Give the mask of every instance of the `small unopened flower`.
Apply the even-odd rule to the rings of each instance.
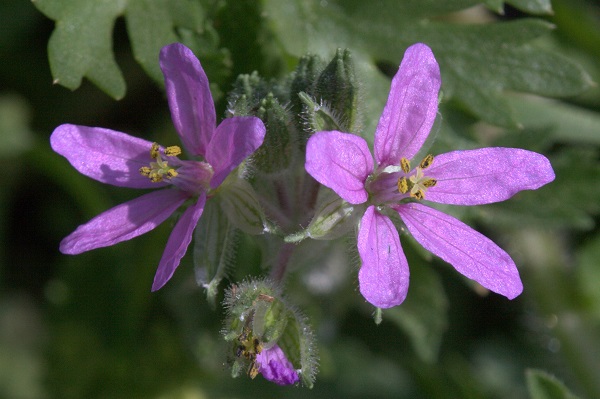
[[[264,378],[279,385],[291,385],[296,383],[299,381],[299,377],[291,362],[288,360],[283,351],[277,344],[268,349],[264,349],[257,354],[255,361],[258,367],[258,371],[262,374]]]
[[[455,218],[422,204],[422,200],[455,205],[478,205],[506,200],[519,191],[536,189],[552,181],[555,175],[548,160],[540,154],[520,149],[506,148],[488,148],[450,152],[436,156],[428,155],[414,165],[410,161],[421,148],[429,134],[437,114],[439,89],[441,84],[439,67],[429,47],[423,44],[415,44],[407,49],[398,72],[393,79],[389,96],[374,135],[375,164],[366,141],[361,137],[337,131],[321,131],[314,134],[307,143],[306,170],[320,183],[334,190],[338,195],[351,204],[365,204],[366,210],[359,225],[357,246],[362,263],[359,273],[360,292],[369,302],[380,308],[388,308],[402,303],[407,295],[409,280],[409,269],[396,228],[387,214],[394,212],[398,214],[408,230],[422,246],[452,265],[456,270],[491,290],[512,299],[520,294],[523,288],[517,268],[509,255],[489,239]]]
[[[169,238],[153,282],[152,290],[158,290],[170,279],[185,253],[191,240],[193,231],[201,216],[206,202],[230,173],[262,144],[265,134],[264,124],[257,117],[235,117],[225,119],[216,127],[216,115],[208,80],[200,63],[189,48],[177,43],[164,47],[159,54],[160,66],[164,75],[167,96],[173,122],[184,146],[195,159],[189,160],[178,159],[182,149],[177,146],[165,147],[109,129],[66,124],[55,128],[50,140],[53,150],[62,155],[81,173],[101,182],[118,186],[143,189],[155,188],[159,189],[117,206],[95,217],[62,240],[59,250],[66,254],[76,254],[128,240],[154,229],[185,203],[190,203],[177,222]]]

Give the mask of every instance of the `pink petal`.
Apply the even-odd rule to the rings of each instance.
[[[438,105],[438,94],[441,83],[439,67],[430,48],[423,44],[419,43],[408,48],[405,53],[398,72],[393,79],[388,99],[376,129],[374,140],[375,158],[379,166],[398,165],[402,157],[410,159],[419,151],[429,134],[436,117]]]
[[[408,264],[401,246],[398,232],[389,218],[378,213],[374,206],[370,206],[365,213],[360,224],[358,238],[358,249],[362,263],[358,276],[359,280],[360,290],[365,299],[376,307],[387,308],[401,304],[407,296],[409,281],[409,271]]]
[[[101,182],[117,186],[135,188],[155,188],[162,187],[166,183],[152,183],[148,178],[141,175],[139,171],[140,167],[149,165],[152,160],[150,156],[150,150],[152,143],[126,134],[108,129],[67,124],[63,124],[57,127],[52,134],[50,140],[51,146],[54,151],[64,156],[70,162],[73,167],[83,174]]]
[[[489,239],[453,217],[418,203],[403,204],[394,207],[399,213],[411,234],[423,247],[452,265],[457,271],[467,277],[476,281],[483,286],[510,299],[514,298],[522,292],[523,288],[517,268],[510,256]]]
[[[207,146],[213,136],[216,124],[216,115],[213,100],[206,75],[199,61],[190,49],[179,43],[164,46],[160,53],[159,61],[165,80],[166,91],[172,118],[175,127],[188,151],[195,155],[205,155]]]
[[[359,204],[365,202],[368,198],[368,194],[364,187],[365,181],[373,169],[373,160],[366,141],[362,137],[336,131],[322,131],[314,134],[307,142],[305,167],[307,172],[320,183],[332,189],[342,198],[352,204]]]
[[[425,197],[428,200],[446,204],[469,205],[486,204],[505,200],[522,190],[534,190],[554,180],[555,175],[548,159],[541,154],[520,149],[506,148],[484,148],[482,149],[450,152],[435,157],[432,165],[425,172],[426,176],[437,179],[437,184],[428,190]]]
[[[152,230],[172,214],[188,197],[185,193],[174,189],[165,189],[149,193],[110,209],[92,219],[87,223],[79,226],[74,232],[62,240],[60,247],[60,251],[65,254],[77,254],[101,247],[110,246],[123,241],[131,239]]]
[[[199,197],[197,203],[190,207],[184,212],[172,231],[169,238],[164,252],[159,264],[152,287],[153,292],[163,287],[170,279],[179,265],[182,258],[185,254],[192,238],[192,234],[203,212],[206,201],[206,194],[202,193]]]
[[[259,118],[249,116],[247,117],[234,117],[224,119],[217,128],[215,133],[209,144],[205,155],[208,163],[212,166],[214,173],[210,183],[211,188],[217,188],[229,174],[234,169],[245,159],[259,148],[262,144],[266,133],[266,129],[263,123]]]
[[[262,350],[256,357],[256,361],[259,366],[259,371],[263,376],[266,379],[279,385],[289,385],[297,383],[299,381],[299,377],[292,364],[287,358],[282,350],[279,346],[275,345],[271,348]]]

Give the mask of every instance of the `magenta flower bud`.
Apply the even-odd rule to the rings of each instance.
[[[299,381],[299,377],[291,362],[288,360],[283,351],[277,344],[272,347],[261,351],[256,357],[256,362],[258,365],[259,371],[263,376],[266,379],[279,385],[291,385],[296,383]]]

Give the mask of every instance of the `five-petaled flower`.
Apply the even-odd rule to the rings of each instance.
[[[66,124],[56,128],[51,137],[51,145],[54,151],[64,156],[80,173],[104,183],[139,189],[162,188],[115,207],[97,216],[62,240],[59,250],[66,254],[77,254],[97,248],[109,246],[135,237],[154,229],[190,199],[192,203],[181,215],[169,238],[152,285],[152,291],[160,289],[172,276],[191,241],[193,231],[202,214],[206,201],[236,167],[262,144],[266,131],[263,123],[257,117],[234,117],[225,119],[216,127],[216,115],[208,80],[199,61],[188,47],[175,43],[161,49],[159,60],[164,77],[168,101],[174,125],[186,150],[197,159],[181,160],[177,157],[182,151],[176,146],[164,148],[154,143],[112,130]]]
[[[348,203],[367,205],[358,230],[358,250],[362,263],[358,276],[361,294],[372,304],[383,309],[401,304],[407,295],[409,280],[408,264],[402,249],[398,232],[386,212],[396,212],[410,233],[423,247],[452,265],[456,270],[491,290],[512,299],[520,294],[523,288],[517,268],[509,255],[489,239],[455,218],[422,204],[421,200],[458,205],[478,205],[506,200],[521,190],[536,189],[554,180],[554,173],[548,160],[540,154],[520,149],[506,148],[486,148],[445,153],[435,157],[428,155],[413,170],[409,162],[421,148],[429,134],[437,114],[439,89],[441,84],[439,67],[429,47],[423,44],[415,44],[407,49],[399,69],[392,82],[389,96],[375,132],[374,141],[375,166],[366,141],[361,137],[337,131],[323,131],[315,133],[307,143],[306,170],[320,183],[332,189]]]

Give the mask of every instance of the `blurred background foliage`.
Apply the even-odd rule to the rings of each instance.
[[[0,179],[0,398],[237,398],[241,397],[524,398],[600,397],[600,236],[597,224],[600,207],[600,90],[594,82],[600,81],[600,6],[589,0],[487,0],[482,4],[469,0],[414,0],[365,2],[356,0],[235,0],[109,0],[86,2],[75,0],[3,0],[0,4],[0,160],[4,172]],[[411,289],[404,305],[383,312],[383,323],[374,325],[372,311],[357,291],[356,262],[344,262],[350,243],[340,243],[315,262],[299,248],[302,259],[287,284],[285,293],[310,317],[318,338],[321,369],[314,389],[275,386],[261,379],[230,379],[220,332],[223,311],[210,307],[194,279],[191,260],[186,257],[172,281],[158,293],[149,293],[152,278],[172,224],[168,222],[144,237],[74,257],[60,255],[57,244],[80,223],[137,193],[100,184],[81,176],[49,148],[48,136],[61,122],[105,127],[168,144],[175,140],[157,61],[159,47],[181,40],[195,51],[210,78],[219,116],[225,114],[226,94],[238,74],[257,71],[266,78],[279,78],[294,69],[300,56],[309,52],[330,60],[339,46],[351,49],[361,83],[362,133],[369,141],[389,90],[389,83],[407,46],[419,40],[431,45],[441,66],[443,82],[442,117],[433,152],[493,145],[520,147],[540,152],[551,158],[557,181],[535,192],[525,192],[504,203],[465,209],[450,206],[448,210],[490,237],[511,254],[521,270],[525,292],[513,302],[481,290],[402,236],[411,268]],[[244,240],[231,281],[264,274],[255,242]]]

